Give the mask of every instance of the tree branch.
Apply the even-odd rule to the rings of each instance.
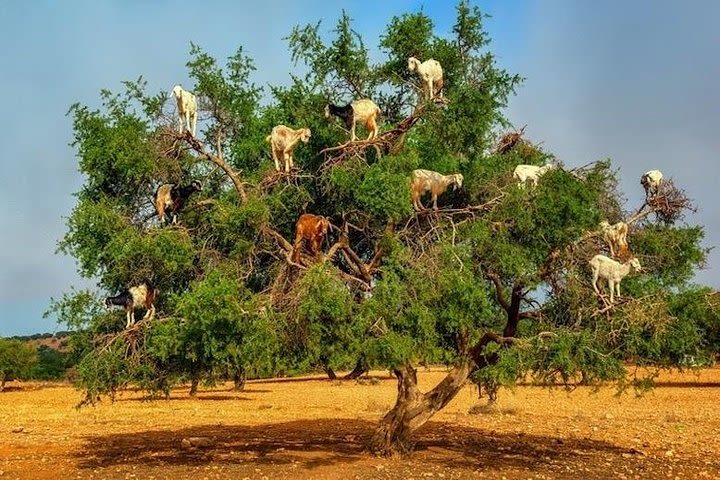
[[[499,277],[497,274],[489,272],[486,275],[493,283],[495,285],[496,295],[498,302],[507,313],[510,309],[510,305],[505,296],[503,292],[503,286]]]
[[[192,148],[192,149],[202,157],[211,162],[224,171],[226,175],[230,178],[233,183],[238,194],[243,202],[247,202],[247,195],[239,176],[224,160],[222,156],[221,146],[218,142],[218,154],[214,154],[206,150],[198,139],[192,136],[191,132],[187,131],[183,131],[182,133],[171,130],[167,130],[165,134],[179,140],[185,140]],[[219,137],[215,139],[219,142]]]

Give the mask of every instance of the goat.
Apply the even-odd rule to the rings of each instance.
[[[555,165],[548,163],[541,167],[532,165],[518,165],[514,170],[513,177],[518,180],[521,187],[525,185],[529,179],[535,188],[537,186],[539,178],[550,170],[551,170],[557,167]]]
[[[658,193],[662,182],[663,176],[662,172],[658,170],[651,170],[642,175],[641,180],[641,184],[645,190],[646,194],[646,199],[653,195]]]
[[[282,158],[285,168],[285,172],[289,172],[293,167],[293,151],[297,143],[300,141],[307,143],[311,137],[311,132],[309,128],[303,128],[294,130],[284,125],[278,125],[273,128],[271,134],[266,137],[266,141],[271,143],[272,156],[274,161],[276,170],[280,172],[280,159]]]
[[[437,94],[442,92],[443,82],[443,71],[439,62],[433,59],[429,59],[421,63],[417,58],[411,56],[408,59],[408,70],[411,72],[417,71],[424,83],[424,86],[429,95],[428,99],[432,99]]]
[[[300,216],[296,224],[296,234],[293,249],[293,259],[295,262],[299,258],[302,239],[307,241],[309,249],[313,255],[317,255],[326,234],[330,227],[330,223],[328,219],[322,216],[307,213]]]
[[[446,191],[449,186],[453,184],[453,190],[462,187],[463,175],[459,174],[443,175],[437,172],[423,169],[417,169],[412,171],[411,191],[413,206],[417,211],[424,209],[420,199],[424,192],[430,191],[433,203],[433,209],[437,211],[437,197],[441,194]]]
[[[106,307],[110,309],[114,306],[121,306],[125,309],[127,318],[126,329],[135,323],[134,309],[143,307],[147,309],[143,320],[153,318],[155,313],[154,301],[158,293],[158,289],[154,288],[149,281],[145,281],[137,286],[130,287],[114,297],[106,297],[105,302]]]
[[[619,255],[625,255],[628,250],[627,236],[628,230],[628,225],[624,222],[619,222],[613,225],[606,221],[600,222],[600,228],[604,239],[610,249],[611,256],[615,257],[615,247],[619,250]]]
[[[195,96],[190,92],[186,91],[179,85],[175,85],[172,92],[176,99],[180,121],[182,123],[184,119],[186,129],[191,132],[194,138],[196,133],[197,113],[197,101]]]
[[[177,224],[177,215],[180,211],[191,194],[202,190],[202,185],[198,180],[194,180],[188,186],[181,186],[173,184],[163,184],[158,187],[154,196],[154,204],[161,223],[165,220],[165,214],[166,210],[171,213],[173,218],[172,223]]]
[[[632,271],[641,271],[641,266],[639,260],[632,258],[622,264],[614,260],[603,255],[597,254],[588,262],[593,272],[593,288],[598,295],[601,295],[597,285],[598,278],[603,278],[607,280],[610,291],[610,304],[614,303],[614,295],[616,290],[618,298],[620,295],[620,281]]]
[[[357,122],[363,123],[366,127],[369,133],[367,140],[370,140],[376,137],[378,133],[377,117],[381,113],[379,108],[372,100],[366,99],[361,99],[344,106],[339,106],[332,104],[325,105],[325,116],[328,120],[333,115],[343,120],[346,126],[351,132],[351,141],[356,141],[355,128]]]

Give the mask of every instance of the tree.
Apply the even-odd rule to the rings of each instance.
[[[30,378],[40,380],[58,380],[63,379],[67,370],[70,366],[68,353],[54,349],[45,345],[40,345],[37,349],[38,364],[31,370]]]
[[[271,86],[266,106],[259,103],[262,91],[250,82],[253,64],[240,50],[223,67],[194,44],[188,66],[204,118],[198,139],[177,130],[163,94],[148,95],[144,81],[126,82],[125,94],[104,93],[101,111],[75,104],[71,109],[81,171],[87,176],[59,249],[76,257],[81,271],[109,292],[148,277],[161,289],[157,319],[122,332],[122,314],[98,311],[99,300],[88,292],[73,292],[55,303],[52,309],[80,334],[80,382],[92,399],[132,381],[156,392],[188,376],[194,383],[224,371],[257,375],[372,367],[391,368],[398,380],[398,401],[382,420],[368,447],[379,454],[410,451],[413,432],[451,401],[468,380],[494,388],[530,373],[539,382],[629,380],[623,360],[664,367],[681,364],[688,355],[707,355],[717,344],[717,314],[698,319],[706,295],[688,284],[708,252],[701,245],[703,228],[682,223],[682,212],[690,206],[683,192],[668,182],[662,192],[632,213],[621,202],[616,173],[608,160],[575,169],[558,168],[544,175],[537,188],[519,188],[509,174],[517,164],[561,163],[550,153],[520,138],[510,148],[494,149],[500,130],[509,126],[502,111],[522,79],[497,66],[479,9],[461,1],[451,37],[435,35],[432,20],[421,12],[394,17],[379,41],[386,60],[371,65],[367,48],[344,13],[327,40],[319,24],[295,27],[288,38],[292,58],[305,66],[305,77],[293,77],[289,86]],[[605,248],[597,228],[602,219],[631,223],[630,246],[646,270],[623,281],[623,297],[612,306],[593,293],[586,261]],[[381,134],[374,141],[347,142],[348,132],[322,116],[326,102],[344,103],[359,96],[375,98],[386,118]],[[157,183],[201,178],[207,187],[182,214],[180,225],[159,227],[148,202]],[[416,167],[464,175],[463,190],[443,194],[440,211],[412,211],[408,177]],[[311,141],[294,152],[299,171],[286,174],[274,171],[265,137],[278,123],[312,129]],[[325,215],[334,225],[319,256],[293,250],[294,224],[302,212]],[[418,79],[405,70],[408,56],[439,59],[445,71],[444,99],[426,102],[418,94]],[[448,364],[448,376],[428,392],[419,391],[414,364],[419,362]]]
[[[36,349],[26,343],[19,340],[4,339],[0,337],[0,392],[4,389],[5,383],[10,380],[24,380],[30,378],[31,371],[38,361]]]

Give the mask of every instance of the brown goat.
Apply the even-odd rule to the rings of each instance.
[[[304,238],[307,242],[310,252],[316,256],[319,251],[325,236],[330,226],[328,219],[322,216],[311,214],[302,214],[299,218],[296,224],[296,234],[293,249],[293,259],[295,262],[299,258],[301,245]]]

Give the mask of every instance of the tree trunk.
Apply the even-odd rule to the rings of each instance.
[[[358,358],[358,360],[353,370],[344,377],[344,379],[351,380],[356,379],[368,372],[369,368],[366,361],[364,357]]]
[[[329,379],[334,380],[338,379],[336,374],[332,368],[328,366],[327,365],[324,369]]]
[[[245,386],[246,380],[246,373],[244,368],[239,368],[236,372],[233,378],[234,382],[234,391],[243,391]]]
[[[398,381],[398,394],[396,403],[392,410],[386,414],[370,440],[369,448],[373,453],[385,456],[395,454],[405,454],[413,449],[412,434],[429,420],[437,412],[446,406],[463,387],[471,371],[472,362],[467,358],[463,358],[460,362],[437,386],[427,393],[423,393],[418,390],[416,370],[408,364],[394,371]]]
[[[191,381],[191,387],[189,393],[189,395],[194,397],[197,395],[198,387],[200,379],[199,376],[192,376]]]

